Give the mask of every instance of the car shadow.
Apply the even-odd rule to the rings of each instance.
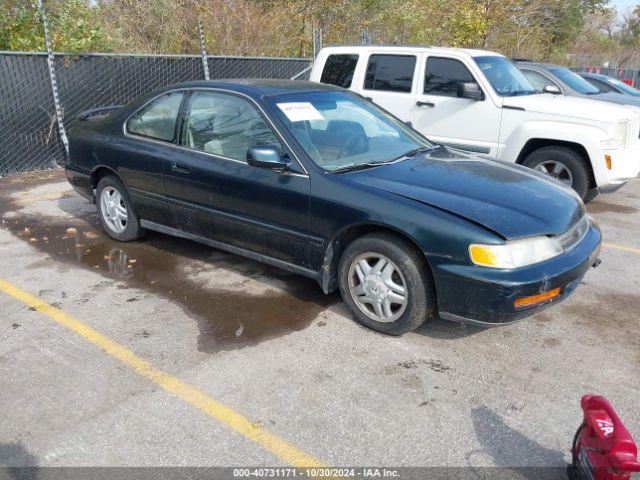
[[[447,320],[437,317],[426,322],[414,332],[420,335],[431,338],[441,340],[451,340],[463,338],[478,334],[491,328],[471,325]]]

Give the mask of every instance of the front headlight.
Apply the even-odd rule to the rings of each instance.
[[[629,121],[619,122],[613,129],[612,135],[612,139],[607,141],[603,142],[605,148],[609,148],[613,149],[624,148],[626,145],[627,135],[628,137]]]
[[[486,267],[506,269],[513,268],[517,268],[538,263],[556,256],[563,252],[562,246],[556,239],[542,236],[507,242],[503,244],[495,245],[473,244],[469,245],[469,253],[471,261],[477,265]]]

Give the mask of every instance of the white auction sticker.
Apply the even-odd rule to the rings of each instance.
[[[301,121],[324,120],[324,118],[320,112],[309,102],[288,102],[286,103],[279,103],[276,105],[280,108],[290,121],[294,122]]]

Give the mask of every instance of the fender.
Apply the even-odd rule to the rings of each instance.
[[[594,175],[597,186],[606,183],[608,179],[608,175],[601,141],[607,140],[608,136],[602,129],[592,126],[582,124],[559,121],[527,121],[520,124],[507,138],[500,142],[498,153],[498,158],[505,161],[516,162],[528,141],[535,139],[576,143],[584,147],[588,155],[588,159]]]

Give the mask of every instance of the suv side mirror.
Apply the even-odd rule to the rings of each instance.
[[[252,166],[261,168],[265,168],[275,170],[288,170],[290,163],[287,159],[283,158],[278,149],[272,146],[253,146],[247,152],[247,163]]]
[[[561,91],[559,87],[558,86],[549,84],[549,85],[544,86],[543,91],[545,93],[556,94],[561,94]]]
[[[468,99],[475,101],[483,101],[484,97],[483,93],[479,86],[476,82],[464,82],[459,85],[458,97]]]

